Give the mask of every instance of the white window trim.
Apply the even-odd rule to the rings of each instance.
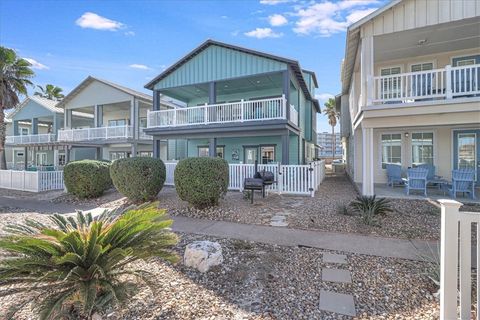
[[[47,165],[45,164],[39,164],[37,160],[40,159],[37,157],[41,156],[46,156],[45,157],[46,162],[48,162],[48,156],[46,152],[36,152],[35,155],[35,161],[36,165]],[[43,157],[39,157],[41,158]]]
[[[382,70],[385,69],[400,68],[400,74],[404,73],[403,72],[404,66],[403,64],[398,64],[400,65],[389,65],[385,66],[377,67],[378,68],[377,72],[378,76],[382,76],[381,73]]]
[[[412,66],[415,65],[421,65],[429,63],[432,63],[432,70],[435,70],[436,68],[437,62],[436,64],[436,59],[432,59],[434,60],[428,60],[424,61],[414,62],[408,64],[408,72],[413,72],[412,70]]]
[[[456,59],[460,59],[464,58],[465,59],[472,56],[476,56],[480,54],[473,52],[471,53],[466,53],[459,55],[451,56],[450,59],[450,64],[453,68],[453,60]]]
[[[386,172],[386,167],[385,170],[382,166],[382,135],[387,134],[400,134],[401,138],[401,151],[400,156],[402,169],[404,165],[403,160],[404,162],[405,146],[405,142],[404,133],[406,132],[398,131],[381,131],[383,132],[379,132],[378,141],[379,141],[378,146],[378,157],[379,161],[378,162],[379,168],[385,172]]]
[[[409,134],[409,143],[410,153],[409,166],[412,167],[413,165],[413,154],[411,148],[412,150],[412,135],[415,133],[432,133],[433,137],[433,149],[434,147],[433,154],[433,165],[437,167],[438,144],[437,134],[436,130],[430,130],[426,129],[424,130],[418,129],[420,130],[414,130],[410,132],[408,132]]]

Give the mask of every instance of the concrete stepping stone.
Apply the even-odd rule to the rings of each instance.
[[[323,256],[323,262],[326,263],[345,264],[347,263],[347,256],[345,255],[340,254],[324,253]]]
[[[322,268],[322,280],[325,281],[333,282],[346,283],[352,283],[350,271],[341,269],[334,269]]]
[[[344,294],[332,292],[324,290],[321,290],[320,295],[319,308],[320,310],[332,312],[353,317],[356,316],[356,311],[353,296],[348,294]]]
[[[288,225],[288,223],[286,221],[286,216],[276,215],[271,218],[271,220],[270,225],[276,227],[287,227]]]

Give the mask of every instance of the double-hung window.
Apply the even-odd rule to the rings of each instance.
[[[401,134],[399,133],[390,133],[386,134],[381,134],[381,144],[382,168],[386,170],[386,164],[401,164],[402,145]]]
[[[393,99],[401,97],[400,88],[400,84],[401,78],[397,75],[401,73],[401,67],[393,67],[389,68],[381,68],[381,76],[383,77],[381,83],[381,99]]]
[[[434,153],[433,136],[433,132],[421,132],[419,133],[413,133],[411,141],[412,149],[412,165],[415,166],[422,164],[427,164],[434,165]]]

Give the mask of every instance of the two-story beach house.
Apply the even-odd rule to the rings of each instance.
[[[59,102],[36,96],[30,96],[20,103],[6,118],[7,123],[6,142],[6,154],[7,168],[20,170],[30,167],[60,167],[64,165],[66,161],[66,155],[67,145],[57,142],[57,133],[63,126],[64,110],[56,106]],[[81,112],[74,112],[72,115],[76,122],[85,125],[91,121],[92,116]],[[80,159],[90,156],[88,152],[80,152],[75,156]]]
[[[151,81],[145,87],[153,91],[153,110],[148,112],[146,133],[152,135],[154,140],[154,157],[161,157],[160,141],[166,139],[168,143],[168,160],[177,160],[182,158],[202,156],[221,157],[231,163],[268,163],[301,164],[311,161],[315,155],[316,133],[316,116],[320,110],[318,102],[314,97],[314,91],[317,86],[317,81],[313,72],[302,69],[297,61],[211,40],[207,40]],[[165,95],[176,99],[184,103],[184,107],[167,110],[161,110],[159,95]]]
[[[375,195],[375,184],[384,184],[387,180],[386,165],[390,163],[400,164],[404,169],[422,164],[434,165],[436,175],[450,180],[452,170],[459,168],[472,168],[477,171],[477,184],[480,176],[480,2],[469,0],[395,0],[348,27],[345,56],[342,68],[342,92],[337,98],[337,108],[341,113],[341,130],[347,162],[347,169],[353,180],[361,186],[364,195]]]
[[[97,159],[114,160],[134,156],[152,156],[152,136],[146,135],[143,131],[147,124],[147,110],[152,109],[152,97],[148,95],[108,81],[88,76],[56,106],[64,110],[64,126],[58,133],[57,141],[67,145],[68,150],[79,150],[86,148],[95,150]],[[159,103],[160,109],[173,109],[178,106],[165,97],[161,97]],[[77,111],[90,116],[90,121],[86,123],[73,116]],[[165,160],[167,151],[166,141],[161,141],[160,146],[160,155]]]

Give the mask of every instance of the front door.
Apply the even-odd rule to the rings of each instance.
[[[256,162],[258,158],[258,147],[245,147],[244,150],[244,163],[247,164],[255,164],[255,160]]]
[[[476,170],[476,179],[478,185],[480,181],[478,178],[480,177],[480,130],[461,130],[457,131],[454,131],[454,169],[470,168]]]

